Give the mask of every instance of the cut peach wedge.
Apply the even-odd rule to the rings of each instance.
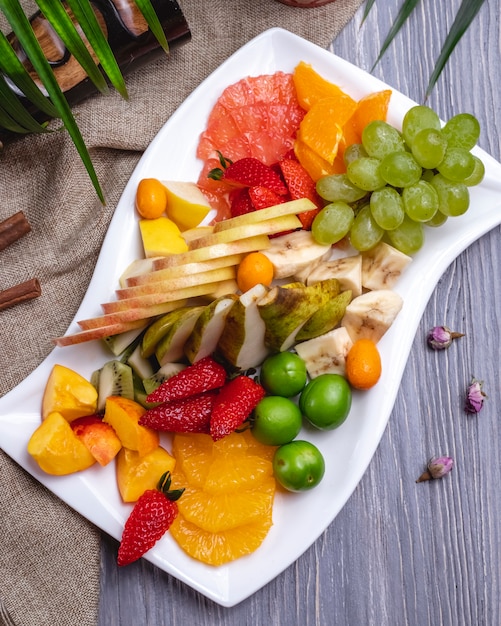
[[[139,420],[146,410],[138,403],[132,400],[119,396],[111,396],[106,399],[104,416],[103,421],[111,425],[115,431],[123,446],[128,449],[137,451],[141,457],[142,456],[151,452],[159,446],[159,436],[157,432],[149,428],[139,424]]]
[[[101,466],[105,466],[114,459],[122,447],[121,442],[111,425],[104,422],[101,416],[97,414],[78,418],[71,423],[71,427],[76,436],[78,437]]]
[[[42,400],[42,419],[46,419],[49,413],[58,412],[69,422],[79,417],[95,413],[97,404],[97,391],[93,385],[81,375],[66,366],[55,364],[52,369],[46,384]]]
[[[116,460],[116,468],[117,482],[120,494],[124,502],[136,502],[145,490],[155,488],[161,475],[167,471],[173,472],[176,461],[164,448],[159,446],[151,452],[142,456],[136,451],[130,450],[126,448],[122,448],[119,453]]]

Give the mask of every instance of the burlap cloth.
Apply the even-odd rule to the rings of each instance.
[[[281,26],[325,48],[360,6],[362,0],[341,0],[317,9],[294,9],[273,0],[179,0],[192,32],[192,41],[172,52],[170,59],[161,59],[127,77],[130,101],[125,103],[116,93],[95,97],[74,108],[108,202],[104,208],[96,197],[82,165],[66,133],[26,137],[6,147],[0,161],[0,221],[23,209],[32,226],[32,232],[0,254],[0,290],[37,276],[42,286],[42,297],[0,313],[0,397],[21,382],[52,350],[51,338],[65,333],[85,293],[107,228],[125,184],[142,153],[170,115],[205,77],[243,44],[271,26]],[[4,452],[0,452],[0,624],[23,626],[89,626],[97,623],[99,596],[100,532],[58,499],[15,464]],[[2,21],[2,31],[9,30]]]

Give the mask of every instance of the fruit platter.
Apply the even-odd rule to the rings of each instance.
[[[290,73],[303,65],[313,67],[318,74],[348,95],[347,100],[358,103],[371,94],[387,94],[386,122],[397,130],[410,124],[408,114],[417,104],[387,85],[336,56],[282,29],[272,28],[249,42],[208,77],[169,119],[143,155],[121,197],[104,242],[89,289],[65,337],[56,338],[53,352],[26,380],[0,400],[0,441],[5,452],[52,492],[102,530],[119,541],[138,495],[122,497],[132,484],[127,478],[127,461],[122,454],[121,491],[117,487],[116,463],[95,463],[92,458],[86,467],[59,475],[36,462],[32,436],[39,427],[44,404],[54,404],[54,389],[49,389],[55,367],[77,373],[87,382],[97,373],[104,380],[103,365],[110,361],[110,350],[99,334],[91,335],[105,312],[116,332],[125,318],[111,317],[123,310],[122,301],[142,311],[145,303],[164,306],[140,275],[130,275],[124,283],[124,273],[139,260],[161,257],[155,237],[138,217],[138,190],[143,180],[201,181],[200,137],[208,138],[206,131],[212,110],[224,90],[245,78]],[[289,438],[296,437],[319,451],[322,461],[314,488],[296,488],[285,481],[275,491],[270,522],[255,548],[236,558],[209,563],[189,555],[168,531],[142,554],[145,559],[223,606],[233,606],[258,590],[298,559],[335,519],[361,479],[374,454],[388,422],[419,321],[434,287],[451,262],[470,244],[501,222],[501,165],[478,147],[472,146],[470,161],[483,164],[483,174],[468,190],[469,208],[451,208],[451,219],[426,226],[424,242],[412,230],[412,237],[396,238],[397,226],[387,226],[391,252],[386,257],[400,276],[389,291],[381,281],[363,290],[372,307],[384,305],[383,328],[371,337],[377,344],[380,371],[371,383],[355,382],[355,373],[350,378],[349,404],[335,425],[314,414],[301,387],[283,395],[292,396],[301,391],[300,410],[307,417]],[[245,210],[230,216],[227,229],[239,243],[235,253],[242,254],[241,241],[266,234],[276,242],[303,223],[315,206],[303,201],[301,190],[296,199],[260,207],[261,221],[245,218]],[[325,258],[337,260],[350,256],[340,243],[350,230],[352,242],[367,253],[377,246],[362,209],[343,226],[347,204],[333,202],[336,228],[341,228],[333,237],[328,212],[309,225]],[[222,371],[211,361],[206,378],[225,391],[236,382],[239,398],[252,396],[256,379],[273,390],[273,375],[267,383],[266,353],[239,361],[232,341],[223,350],[225,357],[237,369],[253,372],[244,382],[238,377],[215,383]],[[308,339],[304,324],[291,339],[285,303],[281,318],[275,313],[267,327],[275,330],[267,340],[274,353],[299,354],[307,364],[310,377],[315,382],[321,357],[318,347],[305,351],[295,339]],[[197,238],[187,244],[191,251],[232,244],[222,226],[197,233]],[[262,444],[254,445],[246,432],[244,441],[268,462],[272,457],[263,449],[268,442],[281,446],[270,434],[256,407],[262,396],[255,399],[254,429]],[[123,431],[119,419],[125,405],[116,398],[106,406],[104,421],[120,435],[117,452],[129,434]],[[237,436],[215,420],[213,403],[210,435],[215,442],[226,441],[228,450]],[[141,455],[156,449],[159,435],[149,431],[134,448]],[[172,491],[181,502],[190,494],[178,494],[182,486],[171,458],[164,463],[173,476]],[[352,168],[354,181],[359,174],[362,188],[380,190],[380,182],[366,183],[375,173]],[[208,227],[219,211],[229,210],[213,203],[210,210],[201,213],[201,228]],[[222,168],[224,177],[234,165],[221,154],[210,163],[210,172]],[[277,302],[266,296],[275,292],[258,284],[263,311]],[[411,221],[426,222],[434,217],[421,207]],[[297,258],[306,257],[310,247],[301,241],[294,251]],[[390,167],[387,174],[392,187],[406,187],[406,183],[391,178],[396,168]],[[161,431],[160,439],[166,450],[171,450],[173,437]],[[138,312],[120,330],[131,330],[142,318]],[[302,290],[287,282],[279,287],[289,295]],[[376,137],[374,152],[385,142],[400,141],[400,135],[396,139]],[[59,427],[52,406],[45,422]],[[282,280],[296,280],[300,270],[285,272]],[[210,396],[196,399],[201,415]],[[152,318],[160,318],[169,309],[153,308]],[[192,288],[187,276],[177,284],[179,289]],[[380,222],[389,224],[395,215],[385,211]],[[257,287],[239,283],[244,296]],[[316,188],[330,201],[330,189]],[[218,267],[213,270],[221,280],[227,275]],[[112,395],[119,396],[115,372]],[[173,443],[181,455],[182,436]],[[170,264],[158,262],[157,269],[166,271]],[[282,207],[265,220],[270,207]],[[360,316],[360,309],[352,306],[351,317]],[[351,327],[348,313],[344,313],[345,329]],[[267,481],[262,488],[266,500],[270,487]],[[166,355],[154,346],[159,362]],[[380,265],[380,261],[366,253],[373,265]],[[237,296],[226,297],[229,306]],[[200,349],[194,341],[189,350]],[[194,264],[202,258],[192,254]],[[281,171],[287,181],[285,165]]]

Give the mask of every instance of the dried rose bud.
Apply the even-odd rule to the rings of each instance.
[[[422,482],[434,479],[440,479],[452,470],[454,463],[453,458],[446,456],[434,457],[430,459],[427,465],[427,469],[423,473],[417,480],[416,482]]]
[[[482,390],[483,382],[473,378],[472,381],[467,390],[465,404],[465,411],[470,414],[474,414],[479,413],[482,408],[484,400],[487,396]]]
[[[428,332],[427,341],[429,347],[434,350],[441,350],[449,347],[454,339],[464,336],[464,333],[460,333],[452,331],[445,326],[435,326]]]

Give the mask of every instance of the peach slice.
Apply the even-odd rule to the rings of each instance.
[[[94,457],[87,448],[74,433],[67,419],[58,412],[51,412],[44,420],[31,436],[27,446],[27,451],[35,460],[43,471],[52,475],[66,475],[86,469],[96,462]]]
[[[162,474],[168,471],[173,472],[175,464],[175,458],[170,455],[168,451],[160,446],[146,455],[142,456],[136,451],[130,450],[126,448],[122,448],[119,453],[116,460],[116,471],[118,488],[123,501],[126,502],[135,502],[146,490],[155,488]]]
[[[128,449],[137,451],[141,457],[151,452],[159,446],[159,436],[157,432],[149,428],[139,424],[140,417],[145,413],[146,409],[136,402],[132,400],[119,396],[111,396],[106,399],[105,410],[103,421],[111,425],[115,431],[123,446]]]
[[[81,375],[67,367],[57,364],[53,368],[47,381],[42,400],[42,419],[45,419],[51,412],[58,412],[69,422],[79,417],[92,414],[96,412],[97,400],[97,391],[93,385]]]
[[[111,425],[104,422],[100,415],[92,415],[78,418],[70,424],[75,434],[88,449],[100,465],[104,466],[114,459],[122,447],[121,442]]]

